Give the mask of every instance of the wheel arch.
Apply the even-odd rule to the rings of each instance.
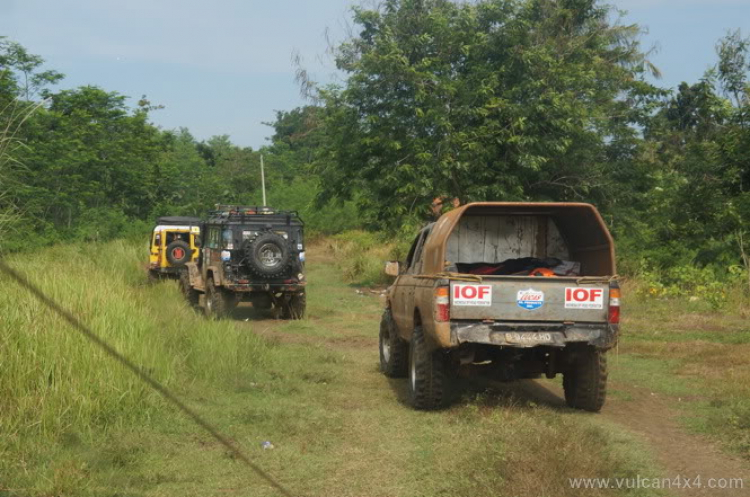
[[[439,348],[443,348],[443,346],[436,335],[436,324],[434,319],[429,319],[430,314],[426,312],[418,306],[414,310],[414,327],[421,326],[425,341],[430,350],[434,350]],[[428,316],[428,319],[423,319],[423,316]]]
[[[206,285],[210,279],[213,282],[215,286],[221,286],[222,284],[220,273],[215,266],[211,266],[206,269]]]

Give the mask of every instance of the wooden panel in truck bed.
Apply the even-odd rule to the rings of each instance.
[[[447,260],[455,263],[494,262],[501,262],[508,259],[526,257],[553,257],[565,260],[569,259],[568,249],[553,219],[547,216],[478,216],[468,215],[461,218],[448,239],[446,255]]]

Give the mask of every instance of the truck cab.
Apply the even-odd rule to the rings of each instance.
[[[606,393],[606,351],[615,346],[619,332],[619,286],[616,276],[614,242],[595,206],[579,203],[512,203],[490,202],[469,204],[453,210],[419,232],[402,267],[390,263],[390,272],[397,278],[389,289],[380,334],[381,369],[389,376],[408,376],[412,403],[417,408],[437,408],[445,402],[444,386],[449,375],[460,368],[469,367],[502,380],[562,376],[567,404],[573,407],[597,412],[603,406]]]

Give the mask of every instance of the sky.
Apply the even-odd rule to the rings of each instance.
[[[152,103],[166,107],[151,114],[153,122],[166,130],[186,126],[198,140],[226,134],[238,145],[258,148],[267,143],[272,129],[262,123],[275,119],[275,111],[288,110],[306,103],[295,80],[295,56],[317,82],[330,82],[341,78],[326,51],[331,44],[341,41],[352,31],[350,0],[121,0],[0,0],[0,36],[6,36],[46,59],[46,67],[67,75],[60,88],[94,85],[129,96],[131,106],[145,94]],[[750,36],[750,0],[610,0],[611,4],[627,12],[620,23],[637,23],[648,31],[642,38],[643,48],[653,50],[649,58],[662,72],[661,86],[674,87],[682,81],[695,82],[716,62],[715,45],[729,30],[741,29],[744,36]]]

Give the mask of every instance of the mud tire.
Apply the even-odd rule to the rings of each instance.
[[[563,387],[567,405],[573,408],[594,412],[599,412],[605,403],[608,372],[607,367],[606,352],[591,347],[587,347],[577,353],[567,371],[563,373]]]
[[[299,320],[304,318],[306,310],[306,293],[296,293],[291,295],[288,299],[284,301],[282,308],[282,318],[284,319]]]
[[[209,277],[206,287],[206,305],[205,310],[207,317],[218,319],[229,317],[236,304],[236,300],[233,294],[215,286],[212,278]]]
[[[408,343],[400,338],[397,332],[390,308],[387,308],[383,313],[380,325],[379,343],[380,369],[386,376],[393,378],[406,377],[409,371],[409,348]]]
[[[417,326],[414,330],[409,351],[409,375],[408,388],[410,404],[416,409],[423,410],[437,409],[444,407],[446,399],[445,393],[447,378],[447,369],[446,356],[439,350],[430,351],[421,326]]]
[[[179,287],[182,294],[188,304],[194,309],[198,309],[199,305],[200,297],[200,292],[194,289],[190,284],[189,274],[186,271],[182,271],[180,275],[179,282]]]

